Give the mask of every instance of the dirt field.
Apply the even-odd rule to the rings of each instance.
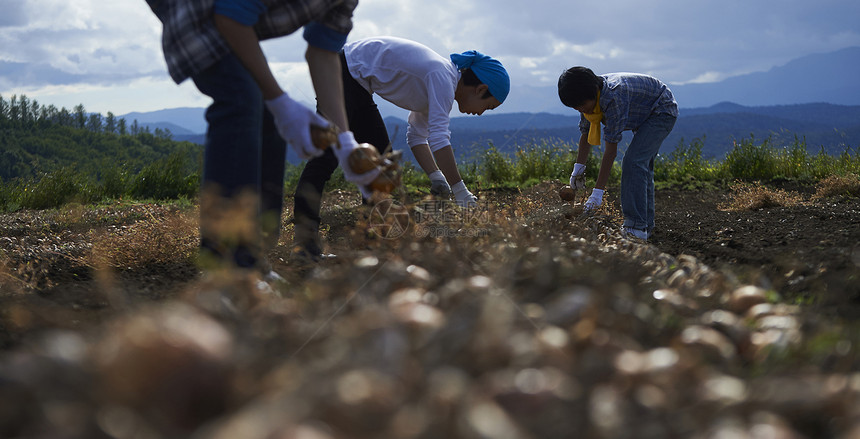
[[[856,438],[860,429],[860,198],[813,199],[815,187],[781,186],[799,201],[790,205],[735,211],[724,208],[737,194],[729,190],[659,190],[657,196],[657,229],[650,243],[621,239],[616,191],[610,188],[605,210],[584,218],[577,207],[559,200],[556,181],[531,188],[479,191],[482,209],[468,216],[448,205],[402,198],[397,201],[410,208],[406,217],[360,207],[355,193],[331,192],[324,201],[325,249],[339,257],[311,266],[290,262],[290,224],[269,259],[287,281],[275,285],[281,294],[264,293],[247,274],[203,275],[194,263],[196,212],[193,207],[123,204],[92,209],[68,208],[53,212],[24,212],[0,216],[0,401],[19,401],[17,405],[0,404],[0,437],[391,438],[622,438],[719,437]]]
[[[712,190],[702,191],[662,190],[656,196],[658,229],[651,243],[666,253],[677,255],[685,253],[695,256],[710,266],[729,270],[749,281],[780,292],[787,300],[811,305],[820,312],[837,314],[850,319],[860,318],[860,201],[856,199],[833,199],[802,203],[788,207],[776,206],[744,211],[731,211],[719,208],[731,200],[732,192]],[[781,189],[799,194],[807,200],[814,194],[814,187],[780,185]]]

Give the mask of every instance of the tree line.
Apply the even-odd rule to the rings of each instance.
[[[32,178],[64,168],[69,168],[98,177],[107,168],[121,168],[129,172],[136,172],[148,164],[178,152],[188,156],[194,163],[203,148],[192,143],[173,141],[169,130],[157,128],[153,131],[148,127],[139,125],[137,120],[130,122],[109,112],[105,115],[87,112],[82,103],[71,110],[50,105],[43,105],[25,95],[14,95],[7,99],[0,94],[0,183],[23,178]]]
[[[99,113],[88,113],[82,103],[70,110],[52,105],[44,106],[22,94],[21,96],[13,95],[8,101],[0,94],[0,126],[9,127],[33,127],[42,128],[53,125],[87,130],[93,132],[135,136],[145,133],[151,134],[161,138],[171,138],[171,133],[167,130],[156,128],[152,133],[148,127],[142,126],[135,120],[130,124],[123,118],[119,118],[110,111],[105,117]]]

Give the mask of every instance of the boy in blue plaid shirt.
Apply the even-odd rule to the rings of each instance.
[[[605,149],[595,187],[585,204],[585,211],[593,211],[602,204],[606,184],[617,153],[617,143],[622,140],[622,131],[633,130],[634,136],[622,160],[621,195],[622,212],[624,216],[623,231],[625,235],[647,240],[653,231],[655,213],[653,171],[655,158],[662,143],[674,127],[678,114],[678,106],[670,89],[658,79],[647,75],[632,73],[613,73],[598,75],[586,67],[573,67],[564,72],[559,78],[558,91],[561,102],[581,113],[580,128],[581,134],[576,162],[570,178],[571,188],[584,189],[585,164],[591,151],[591,145],[599,145],[601,141],[601,124],[605,125],[602,136],[605,143]]]

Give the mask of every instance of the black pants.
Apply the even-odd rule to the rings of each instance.
[[[328,149],[323,155],[308,161],[299,179],[294,199],[295,244],[302,247],[312,253],[318,253],[320,249],[318,235],[321,220],[320,216],[321,202],[324,186],[338,166],[338,161],[332,150]],[[341,53],[342,76],[347,117],[350,129],[358,143],[369,143],[382,153],[390,142],[383,119],[371,95],[350,75],[343,52]]]

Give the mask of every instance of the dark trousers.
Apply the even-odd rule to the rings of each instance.
[[[201,207],[201,246],[203,251],[219,259],[244,267],[252,267],[261,262],[261,252],[277,243],[283,204],[283,185],[285,165],[286,143],[277,132],[272,115],[265,107],[261,91],[247,70],[234,55],[228,54],[212,66],[192,78],[198,89],[214,100],[205,113],[208,124],[205,146],[201,196],[211,196],[223,200]],[[255,200],[250,204],[253,211],[242,215],[252,222],[252,230],[226,237],[221,226],[209,226],[213,217],[222,217],[224,208],[236,203],[231,201],[247,194]]]
[[[321,156],[307,162],[298,182],[294,200],[295,243],[312,253],[319,253],[320,249],[318,234],[321,220],[320,216],[321,202],[324,186],[338,166],[338,160],[330,148]],[[364,89],[349,73],[345,58],[341,51],[342,75],[346,110],[349,127],[358,143],[369,143],[382,153],[390,142],[384,122],[371,94]]]

